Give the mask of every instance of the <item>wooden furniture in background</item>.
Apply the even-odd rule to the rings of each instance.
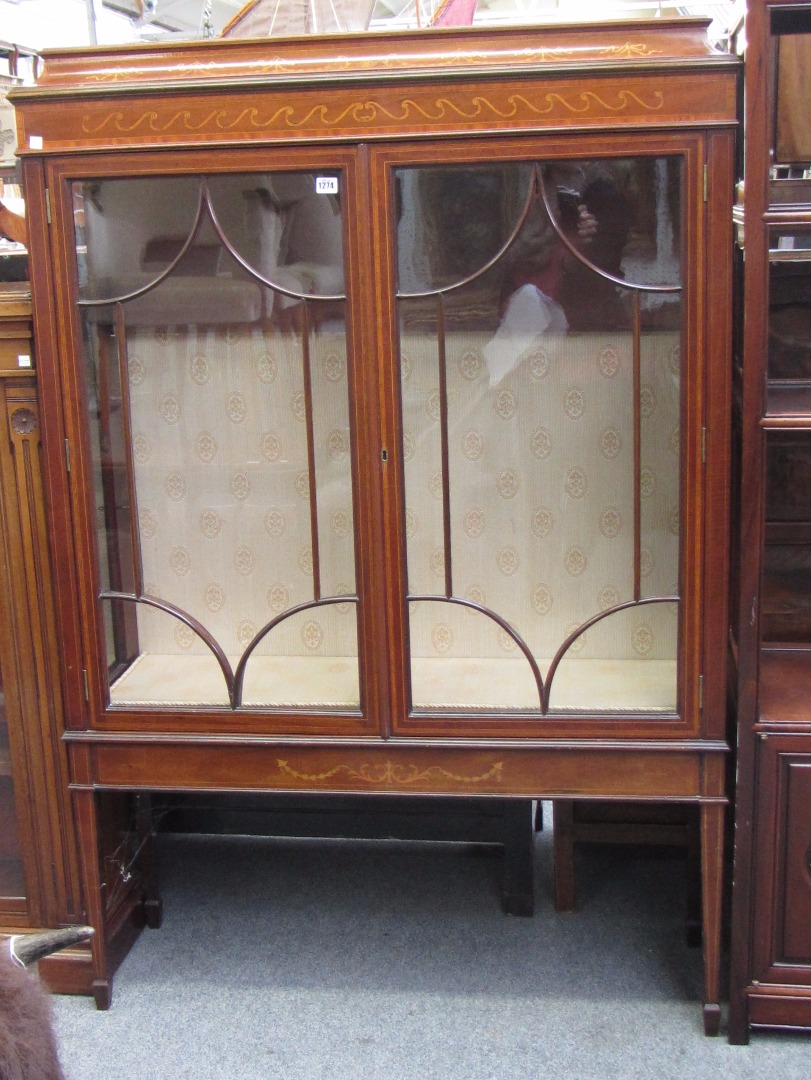
[[[709,47],[703,21],[658,21],[589,26],[198,43],[50,52],[37,87],[17,90],[38,335],[70,769],[93,942],[94,994],[100,1008],[110,1003],[109,914],[99,866],[100,799],[105,792],[218,791],[638,800],[695,804],[701,816],[706,1032],[718,1031],[722,848],[725,802],[731,196],[738,61]],[[589,244],[578,232],[584,203],[599,225]]]
[[[67,752],[62,741],[62,712],[41,463],[40,422],[35,358],[31,332],[31,296],[27,282],[0,284],[0,398],[4,436],[0,441],[0,773],[0,935],[54,927],[82,920],[76,841],[67,782]],[[75,949],[41,962],[43,978],[58,991],[89,991],[90,955],[88,949]]]
[[[554,896],[556,912],[570,912],[576,909],[576,872],[575,849],[577,845],[589,846],[598,844],[673,849],[684,853],[686,863],[685,886],[685,902],[686,938],[691,947],[701,945],[701,851],[699,822],[695,807],[682,804],[661,803],[649,804],[571,800],[559,799],[553,805]]]
[[[739,506],[738,605],[732,644],[737,664],[737,706],[739,737],[729,1034],[732,1043],[746,1042],[751,1028],[811,1028],[811,617],[811,177],[811,148],[808,91],[797,93],[797,58],[807,54],[811,37],[811,5],[783,0],[750,0],[746,16],[746,91],[744,180],[736,213],[741,251],[742,301],[736,373],[742,467]]]

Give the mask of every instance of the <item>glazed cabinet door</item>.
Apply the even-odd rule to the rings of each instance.
[[[81,594],[87,691],[94,721],[121,726],[198,725],[207,714],[235,713],[236,730],[368,731],[378,726],[371,648],[377,634],[368,595],[368,571],[375,513],[364,467],[369,377],[363,373],[362,322],[354,153],[282,152],[234,161],[233,155],[185,161],[181,175],[166,160],[98,161],[54,178],[67,238],[64,272],[72,280],[74,303],[63,313],[75,346],[67,436]]]
[[[401,730],[491,733],[617,729],[617,721],[634,721],[636,732],[695,729],[697,722],[697,627],[702,566],[702,333],[696,313],[702,270],[696,245],[697,173],[701,150],[696,142],[639,138],[630,156],[625,142],[601,139],[599,149],[552,140],[521,140],[380,150],[374,172],[396,220],[380,219],[379,234],[390,252],[387,309],[391,363],[385,444],[392,449],[387,474],[386,520],[398,522],[392,543],[393,685],[404,693],[393,712]]]

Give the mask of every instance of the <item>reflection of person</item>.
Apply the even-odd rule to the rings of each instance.
[[[585,252],[590,263],[617,279],[625,278],[622,263],[630,231],[631,209],[626,195],[622,192],[615,176],[602,172],[589,179],[583,190],[582,201],[595,224]],[[567,263],[558,300],[566,312],[570,330],[609,330],[628,325],[628,306],[616,285],[610,280],[595,272],[583,262],[573,257]]]
[[[556,231],[542,203],[538,200],[534,203],[526,222],[507,255],[502,293],[501,318],[499,328],[484,350],[492,385],[496,384],[519,364],[542,334],[566,334],[569,324],[562,302],[565,272],[572,255]],[[564,166],[556,169],[550,177],[556,185],[549,205],[561,229],[575,246],[586,248],[598,233],[598,221],[579,193],[579,187],[570,182],[581,177]]]
[[[341,295],[344,288],[341,209],[338,195],[317,193],[312,174],[277,174],[267,178],[264,187],[244,194],[252,205],[252,230],[260,248],[258,265],[267,278],[292,293],[311,297]],[[273,321],[283,331],[300,331],[303,319],[302,302],[296,297],[281,292],[274,294]],[[325,305],[319,303],[317,319],[321,324],[326,314]]]

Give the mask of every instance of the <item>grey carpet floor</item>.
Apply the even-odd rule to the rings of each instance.
[[[685,946],[683,862],[672,857],[590,848],[578,852],[579,911],[556,916],[551,902],[551,837],[547,831],[536,840],[536,914],[530,919],[506,917],[500,909],[501,858],[466,845],[214,837],[161,837],[160,861],[165,911],[163,928],[144,932],[115,977],[112,1009],[99,1014],[87,998],[55,998],[55,1021],[67,1080],[409,1080],[733,1080],[806,1080],[811,1074],[811,1036],[759,1033],[743,1048],[701,1034],[701,953]]]

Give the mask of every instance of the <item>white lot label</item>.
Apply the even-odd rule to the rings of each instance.
[[[337,177],[318,176],[315,181],[315,187],[316,193],[323,194],[337,194],[339,190],[339,183]]]

